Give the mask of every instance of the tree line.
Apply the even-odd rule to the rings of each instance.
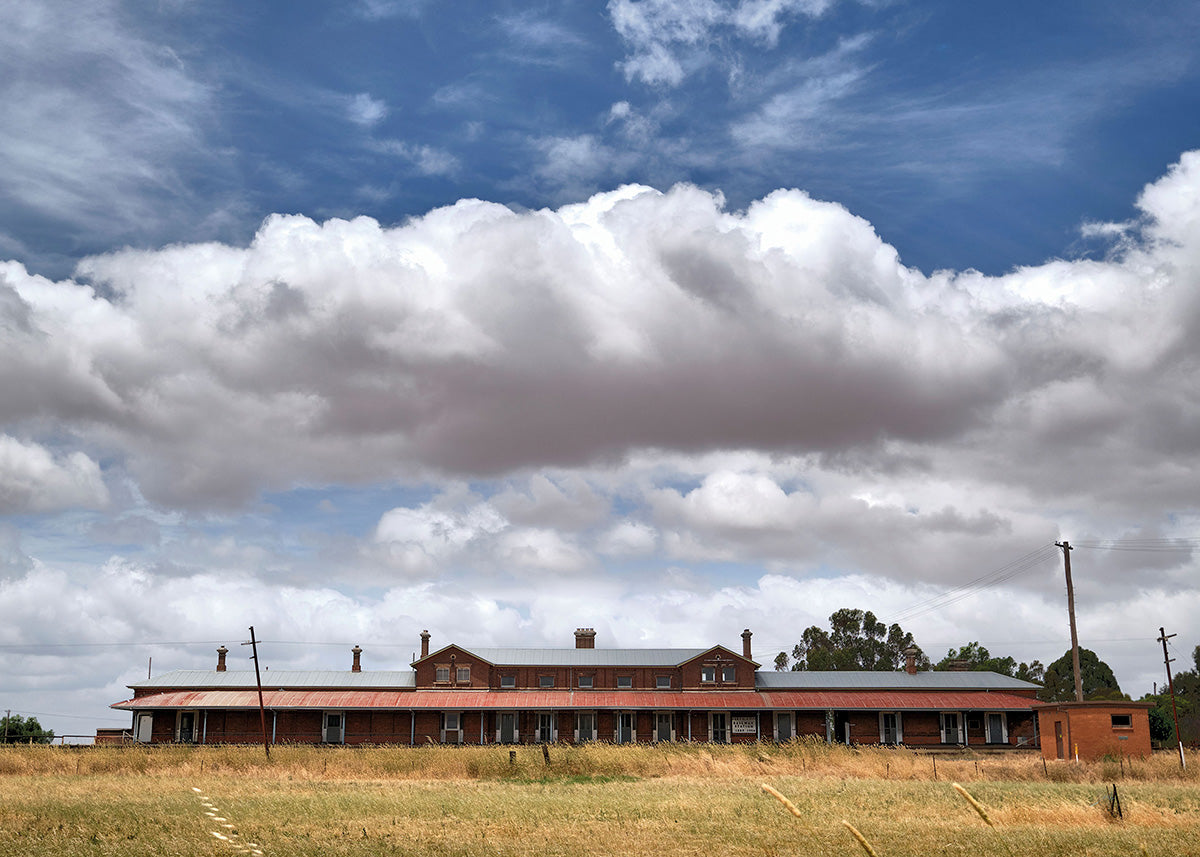
[[[42,728],[36,717],[23,717],[18,714],[10,714],[0,717],[0,743],[51,743],[54,738],[54,732]]]
[[[836,670],[891,671],[904,669],[908,650],[914,649],[917,669],[990,671],[1041,685],[1037,698],[1047,702],[1075,700],[1071,650],[1045,667],[1037,660],[1022,663],[1010,656],[996,656],[976,640],[948,650],[946,656],[934,663],[917,645],[911,633],[903,630],[899,624],[884,625],[871,611],[843,608],[831,614],[828,629],[814,625],[804,630],[790,653],[781,650],[774,659],[775,670],[812,671]],[[1174,676],[1175,699],[1183,742],[1193,745],[1200,743],[1200,645],[1193,651],[1194,669],[1183,671]],[[1084,700],[1129,699],[1122,691],[1111,668],[1090,649],[1079,648],[1081,678]],[[1155,703],[1150,712],[1151,736],[1156,740],[1171,743],[1176,742],[1170,697],[1165,686],[1157,693],[1143,695],[1143,700]]]

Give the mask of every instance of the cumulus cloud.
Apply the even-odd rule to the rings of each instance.
[[[1108,262],[1053,262],[1000,277],[908,270],[866,222],[837,205],[784,189],[733,213],[717,195],[684,185],[663,193],[633,185],[555,210],[522,213],[471,199],[388,229],[367,218],[316,223],[298,215],[270,217],[246,249],[212,244],[113,253],[81,262],[78,281],[50,281],[9,262],[0,273],[8,426],[54,423],[119,455],[149,498],[169,504],[208,505],[244,501],[267,487],[436,473],[488,476],[527,467],[609,467],[641,449],[692,453],[745,448],[876,468],[905,459],[910,467],[952,467],[960,476],[1084,496],[1096,492],[1088,462],[1155,476],[1126,490],[1189,497],[1200,407],[1192,365],[1198,309],[1189,279],[1196,271],[1199,158],[1190,154],[1139,198],[1145,225],[1136,245]]]
[[[0,512],[8,514],[33,512],[42,513],[78,507],[102,507],[108,502],[108,493],[103,483],[99,465],[85,454],[77,451],[58,458],[41,445],[25,443],[8,435],[0,434]]]

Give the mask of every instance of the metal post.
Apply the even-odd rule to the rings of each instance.
[[[1070,552],[1072,548],[1066,540],[1054,544],[1062,549],[1064,557],[1069,617],[1072,647],[1072,661],[1075,691],[1075,702],[1083,702],[1083,698],[1077,629],[1076,624],[1073,587],[1071,575]]]
[[[242,645],[252,645],[252,660],[254,660],[255,666],[256,680],[260,711],[260,719],[264,750],[267,758],[270,758],[269,743],[265,719],[265,709],[261,681],[261,676],[255,636],[254,627],[249,627],[251,638],[250,642],[243,642]]]
[[[1173,681],[1170,669],[1169,664],[1172,659],[1168,657],[1167,641],[1176,634],[1166,635],[1164,628],[1160,627],[1160,636],[1159,641],[1163,644],[1164,658],[1168,680],[1168,685],[1172,703],[1176,736],[1178,743],[1178,751],[1181,764],[1181,768],[1186,768],[1186,764],[1179,726],[1175,698],[1173,690]]]

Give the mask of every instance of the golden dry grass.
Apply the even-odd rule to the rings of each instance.
[[[1048,780],[1039,758],[941,757],[933,782],[931,758],[899,750],[858,749],[802,742],[786,746],[551,747],[548,768],[538,747],[518,747],[516,765],[508,765],[509,748],[275,748],[268,764],[260,748],[11,748],[0,751],[0,855],[211,855],[215,854],[318,855],[432,854],[443,855],[852,855],[865,853],[841,822],[848,821],[881,857],[936,854],[1105,855],[1200,855],[1200,758],[1184,774],[1154,758],[1117,781],[1127,817],[1115,821],[1097,804],[1107,781],[1104,764],[1073,766]],[[969,784],[969,792],[995,826],[994,831],[952,787],[950,779]],[[766,783],[792,804],[795,814],[759,786]]]

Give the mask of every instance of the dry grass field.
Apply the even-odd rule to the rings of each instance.
[[[710,746],[704,745],[551,747],[548,766],[539,747],[518,747],[514,764],[506,747],[348,748],[275,747],[268,763],[259,747],[100,747],[94,748],[16,747],[0,749],[0,855],[408,855],[865,855],[1008,855],[1200,855],[1200,759],[1193,753],[1185,773],[1171,754],[1130,763],[1042,764],[1040,758],[983,755],[927,756],[896,749],[850,748],[803,741],[783,746]],[[1125,817],[1110,816],[1104,794],[1115,783]],[[777,789],[795,811],[761,788]]]

